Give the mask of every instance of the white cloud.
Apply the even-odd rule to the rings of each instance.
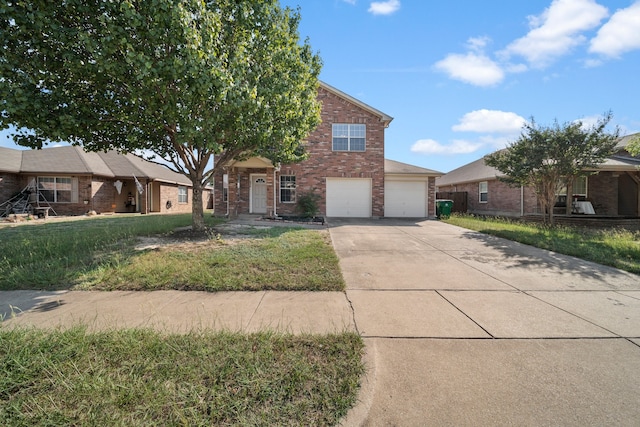
[[[504,73],[501,67],[484,54],[470,52],[466,54],[450,54],[444,59],[435,63],[435,68],[448,74],[450,78],[458,80],[478,86],[491,86],[501,82],[504,78]]]
[[[608,15],[608,11],[605,7],[598,4],[593,0],[553,0],[550,6],[539,16],[532,16],[528,17],[531,29],[527,35],[509,44],[505,50],[501,52],[507,59],[510,55],[523,56],[534,68],[544,68],[556,59],[570,52],[572,48],[587,41],[582,32],[595,28]]]
[[[426,139],[422,140],[419,140],[411,146],[411,152],[422,154],[442,154],[446,155],[465,154],[471,153],[477,151],[483,144],[470,142],[463,140],[453,140],[451,144],[447,145],[444,145],[432,139]]]
[[[371,2],[368,11],[375,15],[388,15],[393,13],[400,9],[400,0],[386,0],[388,1],[375,2]]]
[[[496,110],[481,109],[467,113],[460,119],[458,124],[453,126],[452,130],[458,132],[497,133],[506,134],[519,133],[526,121],[524,118],[512,112],[507,112]]]
[[[596,36],[591,40],[589,50],[592,53],[596,53],[608,57],[619,57],[622,53],[640,48],[640,0],[628,7],[629,8],[618,10],[611,18],[611,19],[600,28]]]
[[[467,47],[471,50],[475,51],[476,52],[483,52],[484,48],[491,42],[491,38],[484,36],[480,37],[472,37],[468,39],[467,43]]]

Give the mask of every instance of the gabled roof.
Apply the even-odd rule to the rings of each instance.
[[[417,175],[436,176],[440,176],[444,173],[437,171],[416,166],[392,160],[386,159],[384,161],[384,170],[385,174],[404,175]]]
[[[111,178],[129,178],[133,177],[178,184],[191,185],[190,180],[185,176],[172,171],[163,165],[145,160],[133,154],[120,154],[115,151],[101,152],[87,152],[78,146],[49,147],[39,150],[19,150],[0,147],[0,171],[15,173],[36,174],[52,174],[93,175]]]
[[[487,166],[484,162],[484,157],[475,161],[460,167],[436,179],[436,186],[444,186],[496,179],[499,176],[505,175],[494,168]],[[640,159],[629,155],[624,149],[628,143],[636,137],[640,137],[640,133],[629,135],[620,138],[616,147],[619,151],[607,159],[596,169],[600,171],[629,171],[636,170],[640,165]]]
[[[495,179],[502,174],[492,167],[486,165],[483,158],[480,159],[455,169],[436,179],[436,186],[443,186],[455,184],[459,184],[478,181],[491,180]]]
[[[320,81],[320,87],[330,92],[339,97],[343,98],[365,110],[379,117],[381,122],[382,122],[386,128],[394,118],[347,94],[331,86],[324,82]]]
[[[3,171],[13,173],[19,173],[20,171],[22,159],[21,151],[4,147],[0,147],[0,171]]]

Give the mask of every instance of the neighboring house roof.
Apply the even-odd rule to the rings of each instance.
[[[101,152],[87,152],[78,146],[49,147],[41,150],[19,150],[0,147],[0,171],[15,173],[36,174],[65,174],[94,175],[112,178],[128,178],[133,177],[178,184],[191,185],[190,180],[185,176],[172,171],[163,165],[145,160],[138,156],[131,154],[120,154],[115,151]]]
[[[483,158],[482,158],[458,168],[436,179],[436,186],[442,186],[472,182],[496,179],[501,174],[494,168],[486,165]]]
[[[381,122],[383,122],[386,128],[394,118],[347,94],[331,86],[324,82],[320,81],[320,86],[326,90],[340,97],[345,99],[371,113],[379,117]]]
[[[436,186],[443,186],[495,179],[503,174],[496,169],[488,166],[484,163],[484,157],[458,168],[436,179]],[[629,135],[620,138],[616,147],[619,151],[610,157],[596,169],[600,171],[629,171],[636,170],[640,165],[640,158],[631,156],[624,149],[628,143],[636,137],[640,137],[640,133]]]
[[[616,147],[619,150],[623,150],[628,144],[628,143],[637,138],[640,138],[640,133],[635,133],[633,134],[627,135],[620,138]]]
[[[19,173],[21,165],[22,159],[21,150],[17,150],[3,147],[0,147],[0,171],[3,171],[13,173]]]
[[[384,170],[385,174],[404,175],[419,175],[436,176],[440,176],[444,174],[437,171],[416,166],[392,160],[384,159]]]

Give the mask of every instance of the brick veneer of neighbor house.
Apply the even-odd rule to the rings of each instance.
[[[522,198],[521,187],[511,187],[495,178],[494,180],[487,180],[488,191],[487,202],[480,202],[479,197],[479,182],[474,182],[438,187],[438,190],[442,192],[467,192],[468,212],[473,214],[497,216],[520,216],[522,208],[521,202]],[[540,210],[536,196],[530,188],[524,187],[524,215],[540,213]]]
[[[0,174],[0,201],[4,201],[9,199],[22,190],[25,187],[21,187],[21,182],[19,176],[16,174],[7,173],[5,174]]]
[[[294,164],[282,165],[276,177],[275,187],[272,185],[273,175],[272,169],[257,169],[241,170],[235,173],[229,173],[229,206],[232,214],[249,212],[250,174],[266,173],[268,187],[276,191],[277,214],[294,214],[296,203],[279,203],[279,175],[292,175],[296,177],[296,192],[297,198],[306,193],[314,193],[320,196],[318,206],[321,214],[326,215],[326,178],[369,178],[372,183],[372,217],[384,217],[384,137],[385,125],[378,116],[339,96],[321,86],[318,91],[318,99],[322,104],[321,123],[308,137],[304,145],[309,156],[307,160]],[[366,124],[366,148],[364,152],[332,151],[332,124]],[[227,203],[222,201],[222,176],[224,172],[220,171],[216,176],[215,209],[217,213],[226,213]],[[268,190],[267,203],[267,213],[272,212],[273,199],[272,192]],[[237,201],[234,196],[238,174],[240,178],[240,190]]]

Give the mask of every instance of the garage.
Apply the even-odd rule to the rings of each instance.
[[[426,182],[422,181],[394,181],[387,179],[385,182],[385,217],[406,218],[422,218],[427,217],[427,199]]]
[[[326,217],[344,217],[367,218],[371,217],[372,207],[371,203],[372,199],[371,184],[371,179],[355,178],[326,178]]]
[[[384,216],[392,218],[426,218],[435,215],[435,178],[444,174],[437,171],[391,160],[385,159]]]

